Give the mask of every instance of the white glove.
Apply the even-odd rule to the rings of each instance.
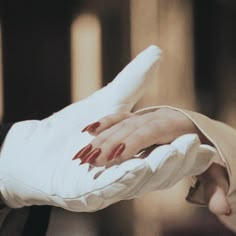
[[[72,161],[71,159],[77,151],[91,141],[92,137],[89,134],[81,133],[81,129],[93,121],[101,118],[115,112],[124,111],[130,111],[142,94],[144,90],[144,85],[147,81],[148,73],[160,57],[160,49],[154,46],[150,46],[133,60],[116,78],[112,83],[97,92],[88,98],[82,101],[69,106],[57,113],[41,121],[32,120],[16,123],[10,130],[4,142],[0,155],[0,190],[3,200],[10,206],[16,208],[31,205],[51,205],[58,206],[73,211],[94,211],[106,206],[106,198],[102,191],[114,192],[109,186],[119,180],[122,176],[123,172],[115,176],[110,176],[107,181],[99,177],[95,182],[93,176],[103,168],[95,168],[91,171],[88,171],[88,164],[79,166],[80,160]],[[110,170],[106,170],[103,174],[110,173]],[[118,201],[113,198],[110,202]],[[127,191],[124,187],[123,191]]]
[[[208,168],[213,162],[219,158],[218,153],[214,148],[208,145],[201,145],[198,136],[195,134],[188,134],[179,137],[170,144],[157,147],[144,159],[139,158],[131,159],[119,165],[113,166],[101,174],[96,180],[95,185],[102,182],[107,182],[108,186],[107,188],[102,190],[100,195],[104,200],[103,207],[104,207],[120,200],[136,198],[141,196],[149,192],[158,190],[167,189],[175,185],[179,181],[186,177],[199,175],[208,169]],[[115,178],[117,182],[113,182]]]

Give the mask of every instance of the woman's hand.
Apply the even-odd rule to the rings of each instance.
[[[125,161],[131,158],[142,150],[153,145],[160,145],[170,143],[178,137],[188,133],[197,133],[202,141],[202,143],[206,141],[201,133],[189,118],[177,111],[167,108],[161,108],[155,111],[146,113],[141,115],[132,113],[119,113],[107,116],[96,122],[86,127],[81,131],[85,132],[86,131],[95,136],[96,136],[92,142],[76,154],[75,159],[79,158],[83,161],[80,163],[89,163],[96,166],[105,165],[109,166],[115,163],[117,164]]]
[[[178,137],[184,134],[191,133],[197,133],[202,143],[208,144],[210,143],[189,118],[177,111],[167,108],[160,108],[158,110],[140,115],[132,113],[119,113],[105,117],[98,121],[86,127],[81,131],[88,132],[92,135],[96,136],[92,142],[81,150],[75,155],[74,159],[81,158],[82,162],[80,163],[89,163],[93,165],[105,165],[108,167],[114,164],[118,164],[131,158],[142,150],[148,147],[152,149],[151,145],[160,145],[170,143]],[[198,177],[200,181],[204,186],[205,199],[208,205],[210,211],[217,215],[228,215],[232,212],[226,196],[229,186],[226,169],[217,164],[213,164],[208,170]]]

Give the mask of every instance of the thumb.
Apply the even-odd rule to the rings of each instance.
[[[156,63],[160,57],[161,51],[157,46],[150,46],[142,52],[120,72],[112,82],[103,88],[94,93],[87,98],[79,102],[72,104],[61,111],[55,115],[50,117],[57,117],[57,121],[63,124],[63,128],[65,125],[65,119],[70,124],[78,121],[78,116],[82,120],[86,121],[87,124],[106,115],[120,111],[130,111],[132,108],[141,97],[144,91],[145,86],[144,86],[148,79],[155,77],[151,72],[152,72]]]
[[[111,83],[91,96],[89,99],[96,101],[96,104],[105,104],[108,106],[121,105],[125,105],[126,109],[130,110],[142,96],[144,91],[145,84],[149,78],[155,77],[155,75],[150,76],[154,70],[154,66],[156,67],[157,62],[160,57],[161,51],[157,46],[150,46],[143,51],[131,62],[121,71]]]
[[[228,191],[229,187],[228,179],[226,169],[223,167],[217,164],[212,164],[210,168],[200,177],[204,186],[205,199],[207,200],[209,210],[214,214],[218,216],[221,215],[229,215],[231,211],[230,205],[227,199],[226,195]]]

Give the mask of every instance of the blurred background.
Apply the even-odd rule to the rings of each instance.
[[[33,1],[1,0],[0,5],[0,113],[2,122],[12,122],[27,119],[40,119],[50,115],[54,112],[75,101],[80,100],[111,81],[122,68],[139,52],[151,44],[158,44],[164,52],[156,80],[151,85],[144,99],[138,104],[137,108],[149,105],[167,104],[198,111],[236,127],[236,0],[122,0],[69,0]],[[206,209],[193,206],[185,202],[185,197],[188,191],[187,184],[183,182],[168,191],[149,194],[141,199],[119,203],[91,216],[96,222],[98,235],[152,236],[203,235],[219,235],[229,236],[234,234],[228,230]],[[38,216],[43,212],[50,214],[49,208],[44,208]],[[32,225],[41,218],[29,223],[37,229],[37,225]]]

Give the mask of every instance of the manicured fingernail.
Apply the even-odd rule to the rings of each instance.
[[[80,165],[86,163],[91,163],[95,161],[97,159],[101,152],[101,149],[99,148],[94,149],[91,153],[90,153],[81,161]]]
[[[87,132],[85,131],[89,132],[93,132],[99,127],[101,123],[100,122],[96,122],[94,123],[93,123],[85,127],[81,132]]]
[[[90,164],[94,163],[94,161],[98,158],[101,153],[101,149],[100,148],[96,151],[98,152],[95,152],[92,156],[90,153],[90,158],[89,156],[87,162]]]
[[[229,210],[225,213],[225,216],[227,216],[231,215],[231,209],[227,209]]]
[[[109,156],[108,155],[107,161],[109,161],[119,156],[123,152],[125,148],[125,144],[123,143],[120,144],[116,147],[115,147]]]
[[[88,172],[89,172],[94,169],[94,166],[90,165],[89,164]]]
[[[97,179],[103,172],[104,171],[98,171],[100,172],[96,173],[93,179]]]
[[[92,146],[93,145],[89,144],[83,148],[74,156],[72,160],[77,160],[75,159],[81,158],[87,154],[92,150]]]

